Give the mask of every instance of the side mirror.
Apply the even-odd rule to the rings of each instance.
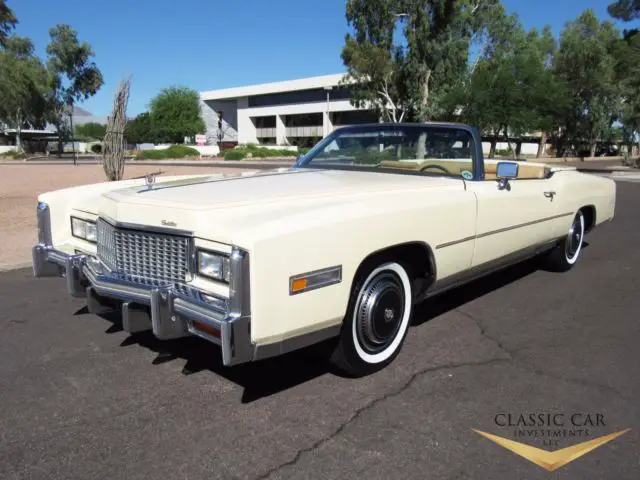
[[[498,180],[498,186],[500,190],[505,189],[510,190],[509,179],[517,178],[518,174],[519,166],[516,162],[498,162],[496,169],[496,176]]]

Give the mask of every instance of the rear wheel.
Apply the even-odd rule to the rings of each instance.
[[[577,212],[567,235],[544,259],[544,267],[549,270],[553,271],[562,272],[567,271],[573,267],[577,262],[581,253],[584,241],[585,227],[585,218],[582,211]]]
[[[410,276],[400,263],[386,262],[364,271],[355,282],[340,336],[331,357],[331,363],[345,374],[352,376],[362,376],[378,371],[393,361],[399,352],[406,336],[413,308]]]

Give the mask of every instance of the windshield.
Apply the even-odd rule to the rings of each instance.
[[[335,131],[319,143],[299,160],[298,167],[357,169],[374,169],[381,172],[396,173],[400,170],[429,175],[451,176],[463,178],[468,180],[474,178],[474,159],[473,137],[469,131],[455,126],[437,126],[421,124],[402,124],[394,125],[382,124],[342,128]]]

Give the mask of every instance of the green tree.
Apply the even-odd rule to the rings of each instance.
[[[503,137],[510,145],[510,138],[528,133],[543,132],[537,155],[541,155],[546,142],[546,132],[553,131],[553,125],[563,105],[564,90],[553,74],[551,67],[556,44],[550,28],[546,27],[539,33],[535,28],[526,33],[515,14],[494,19],[488,31],[488,37],[479,56],[472,67],[470,77],[466,85],[455,97],[461,113],[460,118],[477,126],[492,138],[489,157],[494,157],[498,137]],[[519,155],[521,142],[517,139],[515,151]]]
[[[342,56],[343,61],[348,70],[346,82],[350,84],[355,106],[371,106],[388,120],[397,121],[404,119],[416,121],[426,121],[435,118],[441,119],[452,115],[449,95],[459,87],[466,74],[469,49],[486,31],[491,22],[502,15],[503,7],[498,0],[348,0],[346,8],[347,21],[355,32],[346,36]],[[394,45],[394,33],[399,18],[404,19],[401,45]]]
[[[151,121],[151,116],[149,112],[143,112],[127,122],[124,135],[127,142],[135,144],[146,143],[153,143],[155,139]]]
[[[622,123],[620,140],[626,143],[628,151],[631,152],[633,147],[640,132],[640,90],[640,34],[634,33],[626,36],[617,43],[615,51],[616,63],[616,82],[620,90],[620,109],[618,113],[618,120]]]
[[[577,20],[567,23],[561,34],[559,49],[554,60],[554,71],[558,78],[567,85],[569,106],[558,136],[558,153],[562,154],[568,143],[577,147],[586,146],[589,150],[592,157],[595,153],[596,145],[599,140],[609,137],[620,106],[621,92],[616,80],[615,68],[616,64],[615,53],[620,38],[620,32],[608,21],[600,22],[591,10],[586,10]]]
[[[73,111],[74,104],[80,101],[85,100],[96,94],[103,84],[103,76],[93,60],[94,53],[90,45],[86,42],[80,42],[76,31],[67,25],[58,25],[49,31],[51,40],[47,48],[48,61],[47,66],[51,76],[52,94],[50,101],[51,120],[58,130],[59,151],[62,151],[63,134],[65,129],[66,120]]]
[[[618,19],[625,21],[629,21],[640,18],[640,0],[618,0],[608,5],[608,11],[611,16]]]
[[[15,27],[17,25],[18,21],[13,12],[7,5],[5,0],[0,0],[0,47],[6,47],[6,43],[9,36]]]
[[[106,132],[106,125],[101,124],[94,122],[88,122],[88,123],[75,126],[75,133],[78,135],[98,140],[102,140]]]
[[[155,140],[159,142],[183,143],[185,137],[192,137],[205,131],[206,127],[201,115],[199,94],[195,91],[184,87],[175,86],[164,89],[150,102],[150,114]]]
[[[0,122],[16,129],[16,146],[19,152],[22,148],[21,131],[25,126],[40,127],[44,124],[48,78],[46,69],[40,60],[33,55],[34,50],[33,45],[29,39],[13,36],[5,40],[5,48],[0,51],[0,104]]]

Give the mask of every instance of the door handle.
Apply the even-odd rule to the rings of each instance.
[[[547,191],[543,193],[546,198],[550,198],[553,202],[553,199],[556,194],[556,192],[554,191]]]

